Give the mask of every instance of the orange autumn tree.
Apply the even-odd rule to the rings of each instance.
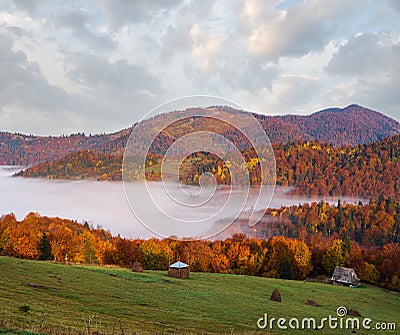
[[[226,253],[224,242],[222,241],[216,241],[211,244],[211,268],[212,272],[224,273],[228,273],[229,271],[229,261],[227,257],[225,251]]]
[[[312,255],[309,248],[305,242],[294,239],[288,239],[282,236],[278,236],[270,239],[267,244],[268,248],[268,251],[266,255],[266,275],[274,277],[290,279],[303,279],[313,270],[312,261]]]

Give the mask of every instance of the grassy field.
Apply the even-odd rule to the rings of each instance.
[[[396,322],[397,331],[377,331],[357,329],[356,334],[399,334],[400,323],[400,295],[374,287],[364,285],[353,289],[325,284],[232,275],[201,273],[192,273],[189,280],[171,278],[164,272],[146,271],[142,273],[134,273],[127,269],[82,266],[57,264],[0,257],[0,333],[18,334],[5,330],[22,328],[34,332],[38,331],[43,320],[44,331],[61,334],[87,334],[88,319],[93,316],[91,323],[92,333],[123,334],[167,333],[200,334],[214,333],[231,334],[306,334],[314,332],[318,334],[351,334],[352,330],[331,330],[327,328],[319,330],[276,330],[258,330],[256,321],[266,313],[271,317],[299,318],[312,317],[319,320],[330,315],[337,317],[336,310],[339,305],[358,310],[365,317],[373,319],[372,326],[376,322]],[[277,303],[269,300],[273,288],[278,288],[282,295],[282,303]],[[304,304],[309,298],[321,305],[317,307]]]

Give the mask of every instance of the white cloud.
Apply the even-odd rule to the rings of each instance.
[[[296,2],[282,9],[271,6],[270,2],[262,2],[258,0],[245,1],[239,9],[239,18],[241,22],[244,42],[250,55],[262,61],[263,59],[274,60],[287,56],[300,57],[311,52],[320,51],[342,30],[341,25],[347,23],[357,11],[362,14],[365,8],[360,0],[347,0],[325,1],[311,0],[300,3]],[[348,29],[352,30],[349,24]]]
[[[196,65],[197,65],[201,72],[202,72],[206,75],[211,75],[217,68],[217,64],[221,55],[223,51],[227,46],[227,36],[221,36],[208,32],[203,29],[197,24],[192,26],[190,31],[190,35],[192,43],[192,55]]]

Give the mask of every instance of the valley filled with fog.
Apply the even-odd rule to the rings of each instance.
[[[181,220],[191,221],[209,217],[217,212],[229,198],[230,208],[246,211],[257,210],[268,207],[268,199],[260,199],[256,207],[254,207],[256,192],[250,192],[247,201],[243,204],[243,194],[238,191],[232,192],[231,196],[227,190],[217,190],[211,200],[196,208],[182,208],[179,203],[171,202],[161,182],[147,183],[154,201],[158,205],[150,204],[145,193],[149,190],[141,184],[129,185],[129,192],[134,192],[138,203],[132,204],[134,209],[140,208],[140,221],[134,216],[127,199],[122,182],[113,182],[82,180],[77,181],[69,180],[58,180],[34,179],[11,176],[22,168],[13,166],[0,166],[0,215],[14,213],[18,219],[22,219],[30,212],[37,212],[42,215],[73,219],[81,223],[86,221],[95,227],[100,226],[107,230],[125,237],[132,237],[149,238],[158,235],[153,232],[155,227],[168,226],[171,230],[163,230],[165,234],[174,235],[174,226],[168,223],[169,218],[159,213],[159,209],[172,215]],[[269,207],[274,208],[321,200],[288,195],[289,188],[277,187]],[[193,201],[193,197],[199,190],[194,187],[184,186],[187,202]],[[355,203],[366,200],[342,197],[342,202]],[[326,202],[336,203],[339,198],[324,198]],[[230,219],[229,211],[224,213],[223,218]],[[175,185],[175,191],[181,192],[179,185]],[[214,219],[218,221],[218,214]],[[236,217],[236,212],[231,214]],[[150,228],[145,227],[142,222]]]

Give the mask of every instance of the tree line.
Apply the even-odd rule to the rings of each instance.
[[[400,246],[399,242],[400,222],[400,203],[389,198],[380,197],[365,205],[338,204],[334,206],[323,202],[268,210],[266,214],[251,234],[237,233],[223,240],[181,241],[172,238],[166,239],[129,239],[115,236],[101,228],[95,229],[87,223],[81,224],[71,220],[43,216],[32,212],[19,222],[13,214],[3,215],[0,220],[0,255],[29,259],[132,267],[134,261],[141,261],[145,269],[166,270],[169,264],[179,259],[188,263],[193,271],[241,274],[301,280],[309,276],[330,275],[336,265],[354,267],[362,281],[400,291]]]
[[[276,184],[282,186],[293,187],[292,193],[307,196],[352,196],[364,198],[376,197],[382,194],[388,197],[394,197],[400,200],[400,134],[374,143],[358,145],[354,147],[343,147],[337,148],[329,144],[318,142],[291,142],[284,144],[279,144],[273,146],[276,162]],[[122,156],[97,153],[92,151],[83,151],[70,154],[58,160],[38,165],[23,171],[19,175],[29,177],[42,177],[54,179],[81,179],[88,178],[102,180],[121,180],[122,162]],[[261,174],[259,157],[250,147],[242,151],[245,162],[239,165],[235,162],[224,162],[213,154],[205,152],[197,152],[185,158],[181,165],[179,173],[181,182],[190,185],[197,185],[201,174],[208,171],[213,174],[218,184],[227,185],[231,184],[231,173],[245,169],[249,170],[249,180],[252,185],[257,185],[266,180],[270,180],[271,176]],[[146,179],[156,181],[161,179],[161,171],[162,155],[149,153],[146,159]],[[143,178],[140,167],[129,166],[129,176],[139,179]]]
[[[276,185],[294,187],[292,193],[307,196],[353,196],[367,198],[383,195],[400,199],[400,134],[374,143],[336,148],[329,144],[318,142],[292,142],[273,146],[276,162]],[[183,171],[191,171],[182,177],[187,184],[198,184],[198,176],[205,171],[213,174],[219,184],[230,184],[230,172],[243,166],[235,166],[235,162],[225,163],[213,155],[205,153],[197,153],[193,155],[202,159],[193,160],[191,170],[187,166]],[[268,180],[268,176],[263,176],[260,167],[259,156],[251,149],[245,149],[243,153],[249,173],[249,180],[254,185],[260,184],[264,180]]]

